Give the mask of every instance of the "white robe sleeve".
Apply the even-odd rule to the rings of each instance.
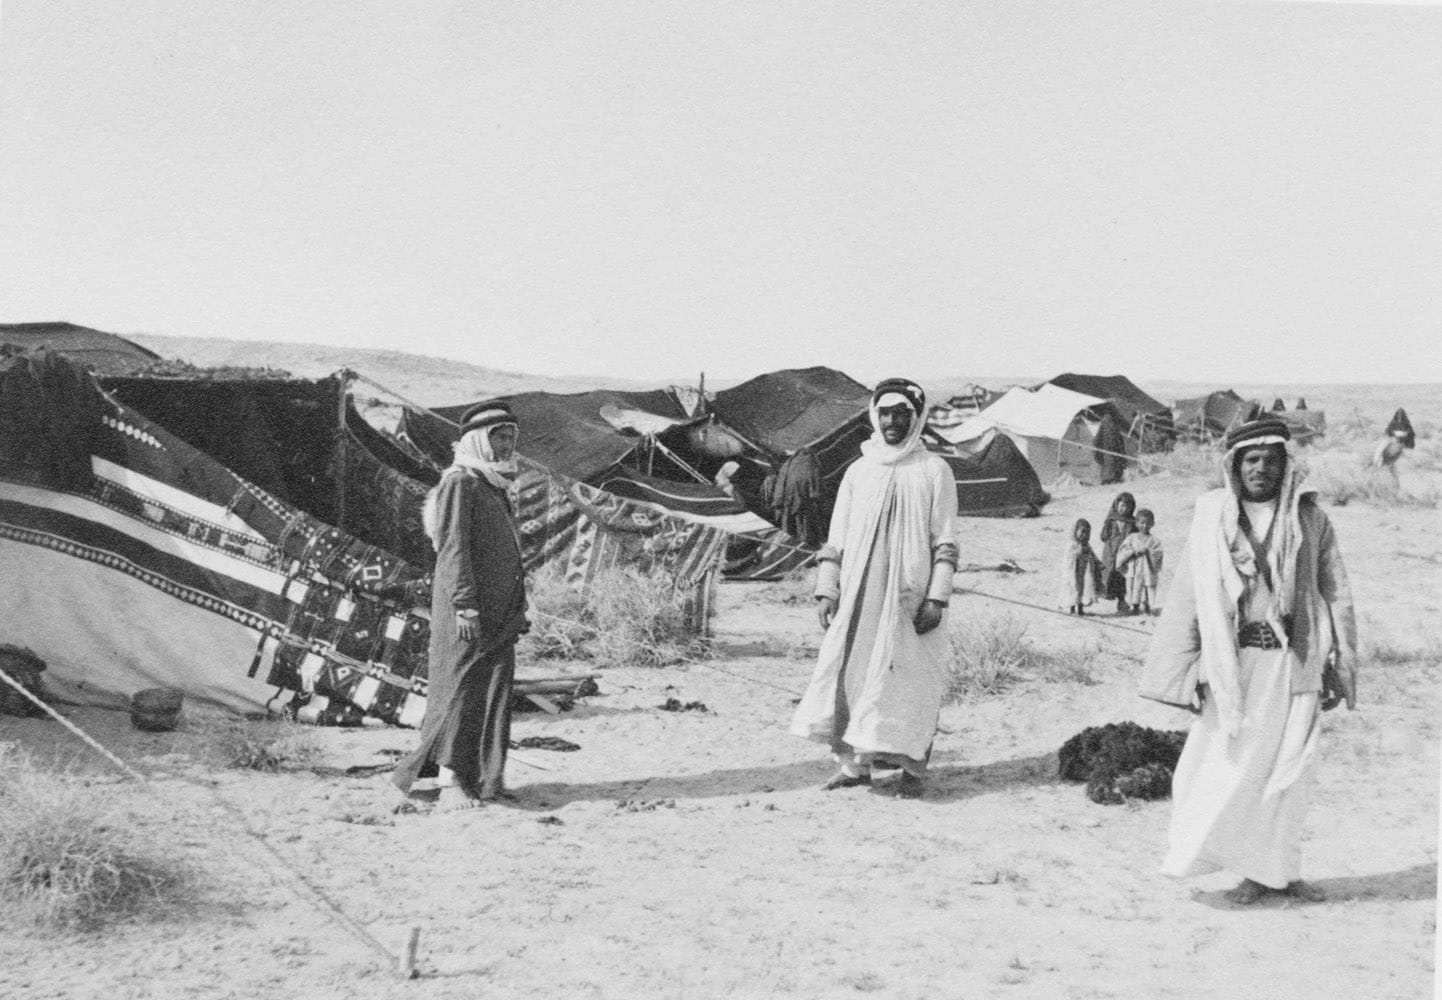
[[[814,596],[838,599],[840,595],[840,573],[847,528],[850,515],[852,492],[852,480],[850,475],[843,475],[828,531],[827,542],[818,553],[818,568]]]
[[[958,560],[956,540],[956,523],[958,504],[955,483],[948,465],[938,458],[932,480],[933,492],[930,519],[930,529],[932,545],[932,566],[926,599],[948,604],[952,593],[952,582]]]

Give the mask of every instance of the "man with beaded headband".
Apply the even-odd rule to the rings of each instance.
[[[907,379],[889,379],[876,386],[869,409],[874,432],[842,479],[825,546],[820,550],[816,597],[819,621],[825,631],[816,669],[791,723],[792,733],[828,744],[840,769],[823,787],[832,789],[870,784],[872,766],[901,768],[895,790],[904,797],[921,796],[940,708],[947,686],[950,643],[943,624],[957,558],[954,536],[957,500],[951,467],[921,446],[927,404],[922,388]]]
[[[1143,670],[1140,695],[1197,712],[1173,779],[1173,812],[1163,873],[1182,878],[1225,869],[1243,878],[1230,895],[1234,902],[1247,905],[1273,894],[1314,901],[1324,898],[1320,887],[1301,881],[1301,834],[1316,769],[1320,713],[1344,701],[1354,709],[1357,667],[1355,618],[1348,582],[1333,528],[1311,492],[1300,491],[1302,472],[1289,448],[1290,432],[1282,419],[1263,414],[1227,435],[1223,486],[1198,498],[1188,539]]]
[[[423,522],[437,552],[432,593],[427,699],[418,748],[398,765],[393,782],[406,794],[418,778],[434,776],[440,789],[440,810],[473,808],[488,800],[508,797],[503,780],[510,735],[510,708],[517,638],[528,628],[520,543],[509,493],[517,468],[514,455],[518,429],[507,403],[491,400],[471,407],[463,416],[453,463],[424,501]]]

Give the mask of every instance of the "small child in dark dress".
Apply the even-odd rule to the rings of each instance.
[[[1135,520],[1136,500],[1130,492],[1122,492],[1116,496],[1103,524],[1100,536],[1101,545],[1102,580],[1099,590],[1099,598],[1117,601],[1117,613],[1128,614],[1130,610],[1126,592],[1126,579],[1116,565],[1117,554],[1128,535],[1135,531],[1136,524]]]

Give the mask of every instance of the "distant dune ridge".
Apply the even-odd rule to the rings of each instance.
[[[661,380],[595,376],[554,376],[498,370],[451,359],[397,351],[310,344],[137,334],[125,334],[127,338],[158,353],[203,367],[234,366],[266,366],[284,369],[297,376],[317,378],[347,367],[417,402],[434,406],[531,391],[573,393],[602,388],[626,390],[652,389],[670,384],[696,385],[704,364],[694,373]],[[1396,407],[1425,408],[1442,395],[1442,386],[1431,384],[1346,385],[1305,382],[1305,371],[1300,371],[1297,384],[1212,383],[1132,378],[1142,389],[1165,403],[1230,387],[1243,396],[1269,403],[1279,396],[1290,409],[1301,396],[1311,409],[1337,409],[1339,416],[1357,409],[1370,418],[1384,420]],[[994,389],[1039,383],[1049,376],[922,375],[921,380],[932,402],[943,402],[973,382]],[[1101,374],[1127,374],[1124,360],[1112,365],[1098,364],[1076,369]],[[706,377],[707,389],[723,389],[744,380]],[[847,370],[843,360],[818,357],[816,364]]]

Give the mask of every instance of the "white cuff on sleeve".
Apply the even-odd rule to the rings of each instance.
[[[926,596],[928,600],[940,601],[944,604],[949,603],[952,593],[952,583],[954,572],[954,566],[948,562],[937,562],[933,564],[931,577]]]
[[[839,586],[840,566],[839,562],[829,560],[819,561],[814,596],[819,597],[839,598]]]

